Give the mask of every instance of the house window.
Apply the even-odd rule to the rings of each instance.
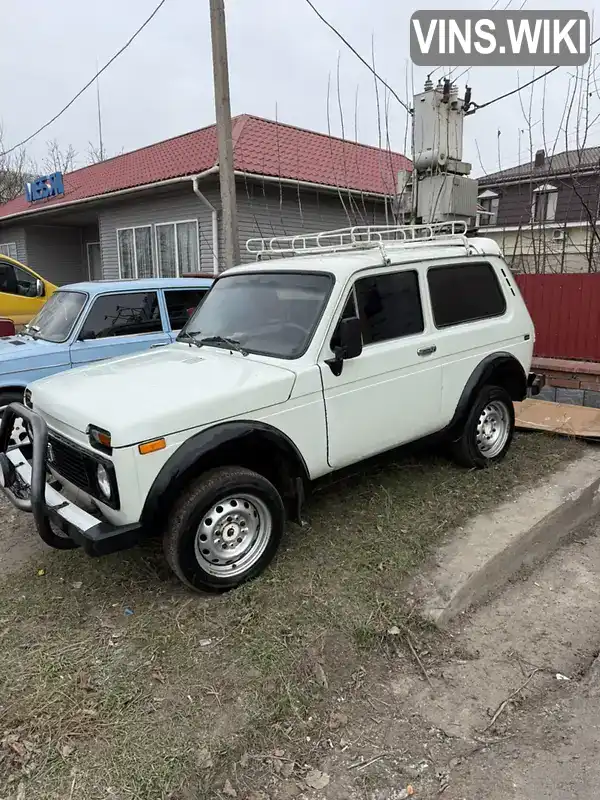
[[[555,220],[557,201],[557,188],[550,184],[545,184],[533,190],[532,213],[532,221],[542,223],[547,222],[551,222]]]
[[[10,243],[0,244],[0,255],[4,255],[17,260],[17,247],[16,243],[12,242]]]
[[[126,228],[117,230],[120,279],[145,278],[152,277],[154,273],[153,264],[153,251],[152,230],[151,226]]]
[[[199,271],[199,232],[197,220],[159,224],[155,226],[158,258],[158,274],[162,277],[178,277]]]
[[[494,226],[497,224],[499,201],[499,196],[490,190],[487,190],[479,195],[478,199],[479,209],[478,207],[479,226]]]

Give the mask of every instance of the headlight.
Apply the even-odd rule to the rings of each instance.
[[[102,463],[97,466],[96,478],[99,490],[107,500],[110,500],[112,493],[112,488],[111,483],[107,469]]]

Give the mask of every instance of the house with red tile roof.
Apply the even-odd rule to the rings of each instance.
[[[26,193],[0,206],[0,252],[25,262],[53,283],[62,284],[85,279],[107,279],[216,273],[222,266],[220,255],[222,241],[216,128],[212,125],[63,175],[64,193],[30,201]],[[409,160],[400,154],[246,114],[233,118],[233,143],[242,261],[253,257],[244,250],[247,238],[307,233],[357,224],[380,224],[393,220],[392,203],[400,171],[412,168]]]

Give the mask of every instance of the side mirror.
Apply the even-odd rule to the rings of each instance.
[[[340,343],[335,349],[335,354],[333,358],[325,361],[330,367],[334,375],[339,376],[342,371],[344,361],[358,357],[362,352],[363,347],[362,340],[361,324],[358,316],[341,320],[338,334]]]
[[[45,296],[45,287],[43,281],[37,278],[36,283],[36,297],[40,298]]]
[[[84,341],[91,340],[96,338],[95,332],[91,330],[87,330],[83,329],[80,334],[78,338],[79,341]]]

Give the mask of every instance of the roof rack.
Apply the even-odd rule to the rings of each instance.
[[[378,248],[384,253],[384,245],[404,246],[411,247],[429,244],[434,240],[436,244],[455,245],[465,247],[468,253],[470,244],[467,238],[467,223],[461,220],[439,223],[395,226],[381,225],[348,227],[315,233],[267,238],[251,238],[246,241],[246,250],[250,253],[255,254],[258,261],[266,256],[302,255],[346,251],[355,249]]]

